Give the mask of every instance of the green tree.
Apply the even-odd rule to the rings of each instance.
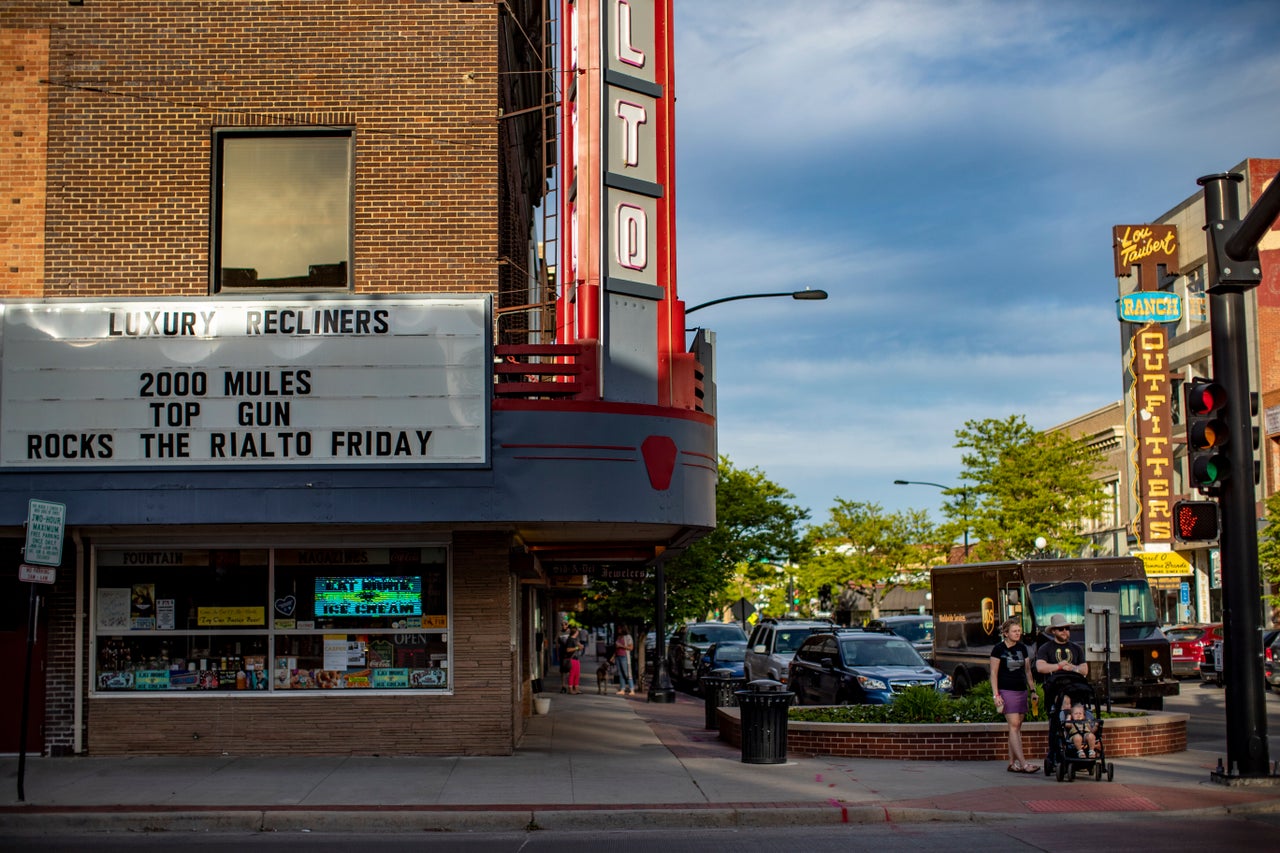
[[[899,586],[916,587],[928,582],[928,568],[941,562],[949,548],[937,540],[937,531],[924,510],[910,510],[886,515],[880,505],[837,498],[826,523],[809,528],[806,538],[809,554],[803,561],[801,574],[806,588],[815,589],[828,582],[837,591],[844,588],[851,579],[858,590],[871,604],[872,618],[877,618],[883,597]]]
[[[801,552],[799,525],[809,517],[807,511],[794,505],[794,495],[774,482],[758,469],[736,469],[727,457],[720,456],[716,494],[717,526],[664,565],[667,590],[666,622],[669,626],[687,619],[699,619],[738,599],[738,588],[729,583],[736,569],[746,565],[751,576],[775,569],[765,563],[795,560]],[[635,634],[642,639],[655,620],[653,582],[595,582],[591,586],[582,618],[587,624],[598,625],[614,622],[638,627]]]
[[[1280,583],[1280,492],[1275,492],[1266,501],[1265,527],[1259,533],[1259,564],[1263,581],[1274,584]]]
[[[1005,419],[970,420],[956,432],[958,448],[964,450],[962,478],[969,493],[968,510],[974,558],[994,560],[1023,558],[1037,554],[1036,539],[1041,536],[1047,541],[1046,552],[1069,555],[1080,553],[1089,541],[1079,532],[1086,522],[1100,517],[1105,497],[1100,483],[1093,478],[1099,458],[1086,444],[1062,432],[1043,432],[1032,429],[1022,416],[1013,415]],[[958,522],[959,505],[943,507],[953,522]]]

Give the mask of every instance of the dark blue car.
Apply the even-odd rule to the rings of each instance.
[[[711,645],[705,653],[700,658],[696,674],[699,682],[703,676],[715,670],[729,670],[732,678],[745,679],[744,660],[747,647],[746,642],[730,641],[724,641]]]
[[[888,704],[895,695],[912,686],[927,686],[945,694],[951,690],[951,678],[926,663],[908,640],[891,634],[856,631],[816,634],[808,638],[796,653],[791,662],[788,686],[796,694],[795,705]]]

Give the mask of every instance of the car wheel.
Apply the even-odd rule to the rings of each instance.
[[[1164,697],[1150,697],[1136,700],[1135,707],[1142,710],[1152,710],[1159,711],[1163,710],[1164,702]]]

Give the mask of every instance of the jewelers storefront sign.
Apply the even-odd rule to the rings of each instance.
[[[487,296],[193,302],[172,300],[3,304],[3,354],[0,363],[0,468],[187,467],[192,466],[487,465],[487,402],[491,366]]]

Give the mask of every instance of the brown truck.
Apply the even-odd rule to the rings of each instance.
[[[1111,700],[1147,709],[1162,709],[1164,696],[1177,695],[1180,686],[1172,674],[1170,645],[1160,629],[1143,564],[1135,557],[1082,559],[1045,559],[952,565],[934,568],[931,573],[932,603],[935,621],[934,666],[952,677],[955,696],[963,695],[974,685],[988,681],[990,652],[999,639],[999,625],[1007,618],[1020,618],[1024,631],[1023,642],[1034,652],[1038,643],[1047,641],[1043,632],[1053,614],[1062,614],[1072,626],[1071,640],[1084,650],[1085,592],[1118,594],[1120,649],[1111,653],[1110,676],[1105,682],[1102,662],[1090,662],[1090,677],[1101,700],[1109,694]]]

